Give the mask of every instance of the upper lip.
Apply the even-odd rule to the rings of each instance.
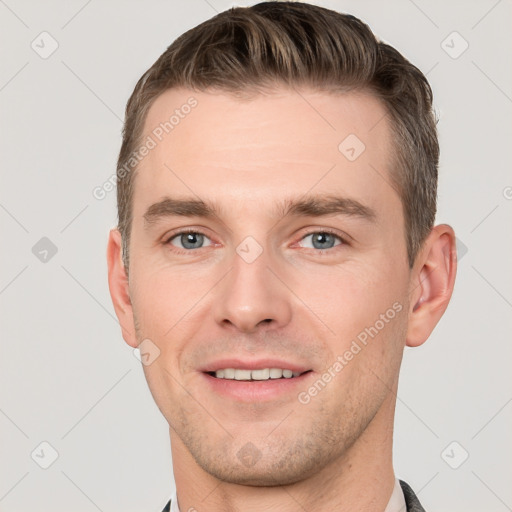
[[[302,373],[312,369],[304,364],[284,360],[267,358],[254,360],[245,360],[233,358],[221,359],[210,362],[198,369],[203,372],[213,372],[221,369],[232,368],[236,369],[255,370],[269,368],[289,369],[294,372]]]

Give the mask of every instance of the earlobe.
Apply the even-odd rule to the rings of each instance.
[[[418,346],[426,341],[444,313],[452,296],[456,273],[457,263],[455,235],[453,230],[449,225],[444,224],[434,227],[426,240],[422,249],[418,255],[417,261],[411,275],[411,307],[406,342],[407,346]]]
[[[115,311],[121,327],[123,337],[127,344],[135,348],[138,346],[134,326],[134,320],[132,306],[129,291],[129,285],[125,267],[122,260],[122,242],[121,235],[118,229],[112,229],[109,234],[107,250],[108,280],[110,293]]]

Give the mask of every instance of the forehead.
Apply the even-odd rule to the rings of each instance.
[[[188,197],[194,195],[221,203],[225,201],[242,206],[271,202],[280,196],[299,196],[308,192],[330,193],[335,192],[354,197],[364,198],[378,208],[399,200],[389,175],[392,152],[391,136],[385,108],[377,98],[363,92],[338,94],[282,88],[241,100],[225,92],[200,92],[184,89],[167,90],[156,99],[149,111],[144,126],[143,141],[151,141],[151,149],[139,164],[134,193],[134,217],[142,215],[144,208],[167,195]]]

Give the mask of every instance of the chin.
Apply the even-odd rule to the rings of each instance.
[[[276,452],[276,447],[267,447],[264,454],[256,454],[256,448],[250,443],[246,443],[236,454],[225,450],[225,454],[232,453],[228,456],[211,457],[216,454],[211,452],[205,458],[203,452],[199,457],[195,457],[196,462],[205,471],[214,477],[222,481],[240,485],[259,487],[268,487],[288,485],[297,483],[317,473],[328,457],[327,453],[307,453],[307,450],[285,450],[285,446],[281,446],[281,453]],[[244,459],[250,449],[254,449],[253,460]]]
[[[305,479],[307,475],[299,469],[298,471],[288,471],[290,470],[279,471],[272,467],[248,468],[240,469],[240,465],[234,464],[229,468],[225,467],[203,467],[208,473],[221,481],[240,485],[258,487],[268,487],[290,485],[301,481]]]

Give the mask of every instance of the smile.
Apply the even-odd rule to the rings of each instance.
[[[304,372],[294,372],[290,369],[272,368],[252,369],[254,370],[247,369],[225,368],[224,369],[220,369],[213,372],[206,372],[210,375],[219,379],[235,380],[240,381],[261,381],[273,379],[279,379],[283,378],[288,379],[300,376],[301,375],[310,371]]]

